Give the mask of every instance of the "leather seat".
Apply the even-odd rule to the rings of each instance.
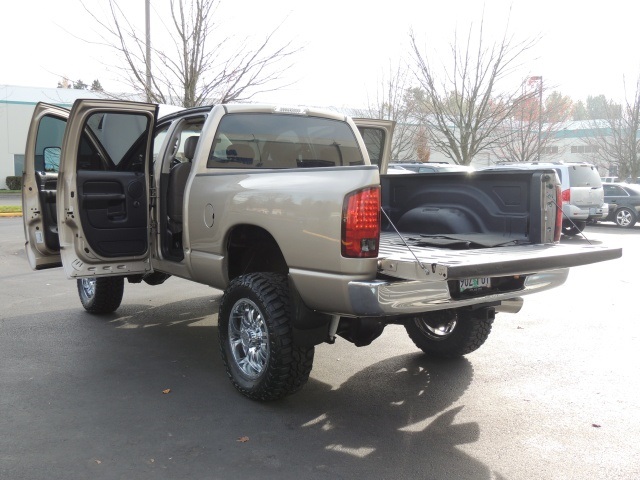
[[[248,165],[252,165],[255,155],[253,148],[247,143],[235,143],[228,146],[226,150],[227,160],[231,162],[236,162]]]
[[[169,222],[169,230],[173,233],[177,233],[182,232],[184,195],[187,181],[192,166],[192,162],[199,137],[195,135],[187,138],[184,147],[184,156],[187,160],[174,166],[170,169],[167,193],[167,213]]]

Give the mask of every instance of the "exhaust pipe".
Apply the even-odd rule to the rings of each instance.
[[[522,308],[524,302],[522,297],[517,297],[510,299],[501,301],[501,304],[495,307],[495,312],[510,313],[518,313]]]

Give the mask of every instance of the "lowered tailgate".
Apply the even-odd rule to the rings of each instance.
[[[395,233],[383,232],[380,239],[379,262],[379,273],[393,277],[408,280],[458,280],[466,278],[523,275],[589,264],[619,258],[622,254],[622,249],[595,245],[573,245],[551,244],[515,245],[459,250],[430,246],[425,246],[420,235],[403,234],[403,240]]]

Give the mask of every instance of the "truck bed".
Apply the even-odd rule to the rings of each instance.
[[[556,189],[557,179],[555,172],[541,170],[515,171],[497,173],[488,171],[406,175],[385,175],[381,176],[383,218],[379,254],[379,274],[410,280],[456,280],[468,278],[519,276],[587,264],[621,257],[621,249],[589,245],[564,245],[554,242],[557,210]]]

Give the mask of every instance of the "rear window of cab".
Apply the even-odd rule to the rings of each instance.
[[[207,164],[207,168],[280,169],[330,167],[358,165],[364,165],[364,159],[355,135],[348,123],[339,120],[308,116],[265,113],[237,113],[225,115],[221,120],[210,151]]]

